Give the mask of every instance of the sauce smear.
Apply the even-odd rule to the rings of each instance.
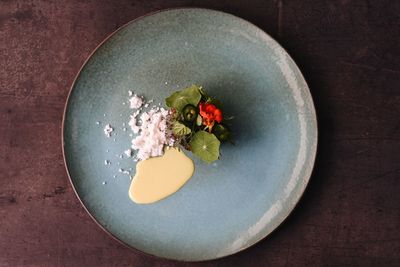
[[[159,157],[150,158],[146,160],[138,162],[136,166],[136,173],[132,181],[129,191],[129,197],[135,202],[139,204],[149,204],[160,200],[176,192],[190,179],[194,172],[194,162],[189,158],[180,150],[176,148],[166,148],[164,153],[165,154]]]

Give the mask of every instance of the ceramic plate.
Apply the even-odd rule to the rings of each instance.
[[[317,128],[315,111],[309,90],[301,73],[291,58],[278,43],[261,30],[247,21],[228,14],[210,10],[189,8],[161,11],[138,19],[119,29],[98,47],[83,66],[74,83],[65,109],[63,129],[64,155],[67,168],[73,187],[86,209],[102,228],[127,245],[149,254],[177,260],[194,261],[213,259],[229,255],[249,247],[268,235],[285,219],[295,206],[305,189],[313,167],[317,142]],[[130,111],[127,104],[128,90],[163,104],[166,97],[176,90],[184,88],[193,84],[200,84],[212,95],[223,101],[225,114],[234,116],[232,131],[236,145],[224,144],[221,150],[221,159],[214,164],[206,164],[187,153],[195,162],[196,170],[194,175],[182,189],[168,198],[150,205],[137,205],[128,198],[129,176],[119,172],[119,168],[135,171],[135,163],[132,159],[119,157],[130,145],[129,131],[123,131],[123,123],[128,123]],[[111,139],[104,136],[103,128],[108,122],[116,129]],[[108,160],[112,163],[105,166],[104,161]]]

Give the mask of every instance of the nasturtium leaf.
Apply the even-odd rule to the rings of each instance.
[[[172,130],[175,135],[178,136],[183,136],[191,133],[191,129],[186,126],[183,124],[179,122],[174,122],[172,126]]]
[[[171,108],[175,108],[174,103],[175,105],[175,101],[180,95],[181,91],[177,91],[175,92],[171,95],[165,99],[166,105]]]
[[[201,94],[199,90],[199,86],[193,85],[189,87],[180,91],[174,93],[170,96],[165,99],[166,105],[171,108],[175,108],[178,112],[181,112],[184,107],[189,104],[194,105],[192,106],[197,106],[201,98]]]
[[[218,159],[219,157],[219,152],[220,142],[215,135],[202,130],[195,133],[190,142],[190,146],[193,153],[201,159],[206,162],[210,163]]]

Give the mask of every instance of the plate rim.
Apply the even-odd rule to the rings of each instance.
[[[65,102],[62,119],[61,132],[61,143],[64,167],[66,171],[70,184],[81,205],[89,216],[97,225],[102,230],[109,236],[120,244],[128,249],[144,256],[148,256],[154,259],[160,260],[165,260],[177,262],[204,262],[218,260],[240,253],[264,240],[280,228],[293,212],[293,211],[303,197],[314,171],[319,139],[318,122],[314,101],[310,91],[310,88],[302,72],[296,63],[284,47],[265,31],[253,23],[245,19],[227,12],[209,8],[195,7],[177,7],[173,8],[169,8],[161,9],[146,13],[135,18],[122,25],[105,37],[90,53],[86,58],[80,67],[71,84]],[[292,207],[289,208],[287,213],[274,229],[258,238],[256,238],[254,242],[228,254],[207,259],[195,260],[191,260],[170,258],[149,253],[130,245],[117,237],[105,228],[86,207],[78,193],[69,171],[65,154],[65,139],[64,135],[65,131],[65,125],[66,115],[70,101],[70,99],[76,83],[82,71],[95,53],[101,47],[111,38],[117,33],[128,26],[144,18],[163,12],[173,11],[176,10],[198,10],[209,11],[229,16],[246,23],[260,31],[267,36],[281,48],[283,52],[288,55],[288,60],[292,62],[299,71],[299,75],[307,87],[311,102],[310,113],[312,116],[315,123],[315,137],[312,141],[313,146],[310,152],[310,162],[311,166],[309,175],[303,176],[304,181],[301,193],[293,203]]]

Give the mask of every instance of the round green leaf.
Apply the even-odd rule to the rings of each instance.
[[[218,159],[219,157],[219,152],[220,142],[214,134],[209,133],[205,131],[198,131],[192,138],[190,142],[191,149],[194,154],[204,161],[210,163]]]

